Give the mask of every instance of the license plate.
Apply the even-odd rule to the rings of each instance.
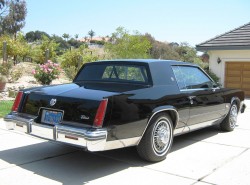
[[[62,112],[47,110],[43,110],[41,120],[42,123],[52,124],[55,125],[53,124],[57,124],[61,123],[63,115]]]

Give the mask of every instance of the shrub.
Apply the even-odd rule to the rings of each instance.
[[[5,76],[9,76],[11,67],[12,67],[12,63],[10,62],[4,62],[0,63],[0,74],[4,75]]]
[[[78,71],[84,63],[95,61],[99,59],[100,58],[95,52],[88,49],[83,46],[79,47],[81,48],[69,50],[67,51],[60,57],[61,65],[64,70],[67,77],[72,80],[74,78]]]
[[[214,73],[213,72],[209,70],[205,70],[212,79],[217,83],[218,83],[220,78]]]
[[[41,42],[40,43],[33,46],[31,54],[32,58],[36,63],[40,64],[44,64],[46,59],[46,52],[48,52],[48,59],[56,60],[55,59],[57,55],[57,53],[56,52],[59,46],[59,44],[55,42],[56,41],[52,39],[52,40],[44,35],[43,34]]]
[[[49,85],[54,79],[58,78],[61,69],[57,63],[54,63],[49,60],[44,64],[38,65],[32,72],[36,80],[43,85]]]
[[[0,74],[0,82],[5,83],[8,81],[6,77],[6,76]]]
[[[102,40],[102,41],[97,40],[99,41],[93,40],[91,40],[90,43],[101,45],[104,45],[105,43],[106,42]]]
[[[22,77],[23,73],[23,69],[22,66],[19,66],[14,69],[12,68],[11,72],[10,70],[10,80],[13,82],[17,81],[18,79]]]
[[[66,76],[71,80],[73,80],[75,77],[78,71],[74,66],[70,66],[70,67],[64,69]]]

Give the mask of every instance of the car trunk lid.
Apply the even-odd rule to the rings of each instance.
[[[88,83],[75,83],[60,85],[48,86],[44,86],[39,88],[27,90],[23,93],[25,94],[21,109],[18,110],[22,113],[37,116],[36,122],[41,123],[49,123],[44,120],[47,114],[53,117],[62,116],[63,123],[67,123],[86,125],[93,126],[93,125],[98,108],[100,104],[103,99],[110,99],[112,96],[120,94],[130,90],[134,90],[143,87],[140,85],[130,85],[118,84],[96,83]],[[112,106],[112,101],[108,101],[104,123],[108,121]]]

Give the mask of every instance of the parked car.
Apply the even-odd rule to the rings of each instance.
[[[111,61],[100,61],[84,64],[71,84],[53,85],[33,88],[20,91],[16,98],[11,111],[5,118],[8,128],[19,130],[37,136],[82,147],[89,151],[101,151],[133,146],[137,147],[138,154],[145,160],[153,162],[164,160],[172,145],[174,136],[182,134],[213,125],[218,124],[223,131],[231,131],[235,128],[239,111],[244,112],[244,92],[236,89],[221,88],[198,66],[190,63],[184,62],[161,60],[115,60]]]

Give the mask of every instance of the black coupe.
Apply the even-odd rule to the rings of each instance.
[[[236,125],[238,112],[244,112],[244,92],[236,89],[221,88],[198,66],[190,63],[164,60],[114,60],[110,61],[100,61],[84,64],[71,84],[45,86],[23,90],[19,92],[13,105],[12,110],[5,118],[8,128],[22,131],[32,135],[70,144],[85,148],[89,151],[102,151],[132,146],[136,146],[139,154],[143,159],[153,162],[160,161],[166,158],[166,154],[170,151],[174,136],[186,133],[218,123],[223,131],[233,131]]]

